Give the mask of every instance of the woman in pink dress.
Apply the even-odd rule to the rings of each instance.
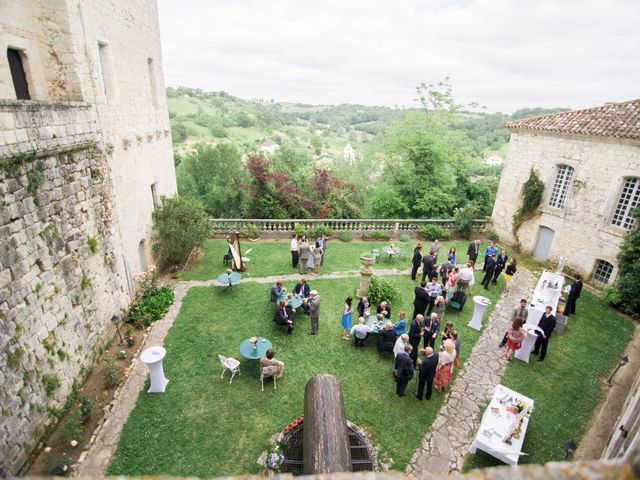
[[[452,368],[457,354],[456,353],[455,345],[453,341],[449,339],[444,341],[444,351],[439,353],[439,358],[434,381],[435,388],[439,391],[444,392],[452,381]]]
[[[521,317],[516,317],[513,321],[507,333],[507,349],[505,357],[509,362],[513,357],[515,351],[519,349],[521,345],[527,334],[527,331],[523,327],[524,319]]]

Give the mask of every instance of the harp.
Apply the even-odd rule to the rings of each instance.
[[[227,237],[229,252],[228,257],[232,258],[232,269],[238,271],[242,272],[246,271],[242,258],[240,240],[240,233],[236,231],[231,236]]]

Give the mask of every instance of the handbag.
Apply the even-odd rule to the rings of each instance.
[[[457,356],[454,361],[454,364],[455,368],[460,369],[461,367],[461,363],[459,357],[460,356]]]

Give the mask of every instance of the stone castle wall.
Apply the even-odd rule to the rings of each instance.
[[[94,111],[85,103],[0,101],[0,124],[4,133],[0,138],[0,239],[0,407],[0,453],[4,466],[16,471],[22,464],[52,419],[48,411],[62,407],[75,379],[91,364],[101,344],[114,333],[109,319],[129,302],[119,247],[113,242],[115,226],[113,221],[108,152],[102,151]]]
[[[546,185],[541,206],[541,214],[523,224],[518,233],[522,249],[530,252],[534,249],[540,225],[551,228],[555,233],[549,253],[549,260],[556,260],[563,256],[568,259],[567,265],[574,270],[591,275],[596,259],[605,260],[615,266],[610,282],[617,277],[617,253],[626,231],[610,224],[625,176],[640,176],[640,141],[532,132],[512,132],[507,156],[501,178],[492,215],[495,229],[501,239],[514,243],[515,239],[512,229],[514,214],[522,203],[521,190],[529,175],[532,166]],[[549,206],[549,195],[560,163],[575,168],[564,209],[557,209]]]
[[[0,458],[0,464],[17,472],[51,420],[46,410],[60,407],[84,368],[89,366],[102,343],[114,333],[109,319],[129,303],[134,292],[132,276],[151,265],[150,247],[154,201],[177,192],[162,67],[157,6],[148,0],[25,0],[0,3],[0,262]],[[6,55],[7,47],[20,51],[32,101],[17,101]]]

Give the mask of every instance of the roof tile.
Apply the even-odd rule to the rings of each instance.
[[[589,135],[622,138],[640,139],[640,99],[619,103],[608,103],[602,106],[586,109],[546,115],[519,120],[506,123],[507,127],[512,130],[534,130],[552,132],[558,132]]]

